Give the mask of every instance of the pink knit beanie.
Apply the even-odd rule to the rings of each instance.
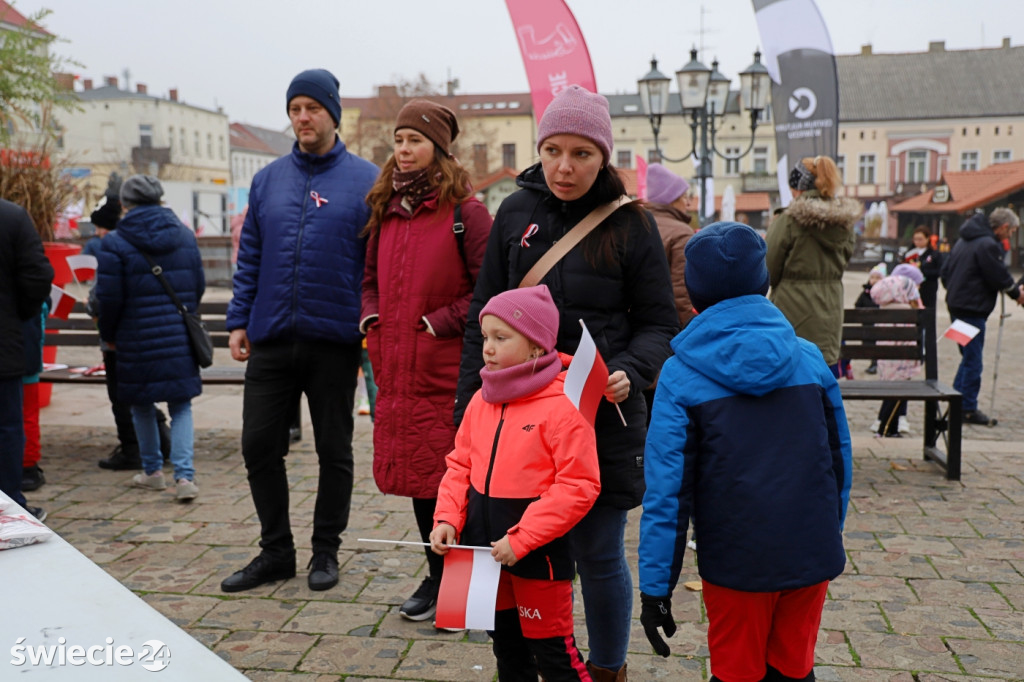
[[[542,285],[509,290],[492,297],[481,311],[479,317],[481,321],[485,315],[494,315],[543,349],[546,354],[554,349],[557,337],[559,324],[559,312],[546,285]]]
[[[658,163],[653,163],[648,166],[647,173],[647,198],[651,203],[667,205],[672,203],[687,192],[689,185],[687,181]]]
[[[543,114],[538,127],[538,152],[546,139],[556,134],[574,134],[591,140],[602,150],[604,164],[608,164],[613,146],[613,135],[608,100],[601,95],[592,93],[577,85],[571,85],[559,93],[550,103]]]

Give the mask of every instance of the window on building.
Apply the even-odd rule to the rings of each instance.
[[[862,185],[868,185],[875,184],[875,170],[876,158],[874,154],[862,154],[859,156],[858,169],[858,183]]]
[[[173,127],[168,128],[168,147],[169,151],[173,151],[175,131]]]
[[[632,159],[633,155],[631,150],[628,149],[624,150],[616,150],[616,160],[615,167],[622,169],[629,169],[633,167]]]
[[[213,144],[213,137],[211,133],[208,133],[206,139],[206,146],[207,152],[206,154],[207,158],[214,159]]]
[[[502,143],[502,163],[503,167],[515,169],[517,168],[516,161],[516,147],[515,143]]]
[[[102,150],[106,152],[116,151],[116,133],[114,123],[101,123],[101,140]]]
[[[200,139],[200,134],[198,131],[194,131],[194,153],[198,158],[201,154]]]
[[[768,147],[762,146],[753,148],[753,173],[766,173],[768,170]]]
[[[477,143],[473,145],[473,165],[475,175],[480,176],[485,175],[488,171],[487,148],[486,144]]]
[[[960,165],[959,169],[962,171],[974,171],[978,170],[979,162],[979,151],[965,151],[960,153]]]
[[[139,137],[140,139],[139,146],[144,149],[149,149],[153,147],[153,128],[151,124],[139,124]]]
[[[844,185],[846,181],[845,166],[845,155],[838,155],[836,158],[836,164],[840,179],[840,183]]]
[[[907,161],[906,182],[911,183],[927,182],[928,150],[910,150],[907,155]]]
[[[993,156],[993,163],[1004,163],[1008,162],[1012,160],[1012,151],[1008,149],[1003,150],[998,150],[994,151]]]
[[[725,158],[725,175],[738,175],[740,172],[740,162],[739,155],[742,150],[738,147],[726,147],[724,152]]]
[[[218,137],[219,149],[219,158],[224,161],[226,157],[225,144],[225,140],[223,135]]]
[[[647,150],[647,161],[650,165],[650,163],[661,163],[661,157],[657,149],[651,148]]]
[[[186,133],[184,128],[180,128],[180,151],[182,155],[187,154]]]

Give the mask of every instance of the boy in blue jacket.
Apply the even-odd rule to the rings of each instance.
[[[692,515],[700,542],[699,569],[709,624],[708,635],[712,680],[748,682],[763,680],[813,680],[814,649],[828,582],[842,573],[846,562],[841,533],[849,496],[852,464],[850,438],[838,384],[815,345],[797,337],[783,314],[764,297],[769,285],[764,242],[749,226],[722,221],[702,230],[686,244],[686,285],[698,314],[672,342],[674,355],[666,361],[659,379],[646,446],[645,476],[647,485],[640,528],[639,567],[642,606],[641,623],[657,654],[670,655],[658,628],[670,637],[677,629],[671,614],[671,597],[682,566],[688,521]]]

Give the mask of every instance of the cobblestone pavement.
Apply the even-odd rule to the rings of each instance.
[[[299,545],[297,578],[231,596],[219,592],[219,581],[257,554],[258,527],[240,454],[241,388],[211,387],[194,402],[198,499],[190,506],[174,503],[173,494],[130,489],[130,472],[107,472],[95,465],[117,442],[102,387],[58,386],[51,406],[43,410],[43,461],[48,483],[28,499],[47,508],[51,527],[142,598],[254,680],[320,682],[339,680],[494,680],[496,667],[483,632],[448,633],[398,617],[397,606],[416,588],[426,569],[423,553],[414,548],[359,544],[355,538],[416,539],[410,501],[379,494],[371,476],[372,434],[368,417],[358,417],[355,446],[357,478],[350,525],[343,537],[340,585],[324,593],[307,590],[305,569],[317,470],[309,426],[288,459],[293,525]],[[935,465],[922,461],[920,438],[874,439],[867,432],[878,406],[873,401],[847,404],[854,441],[855,479],[846,529],[847,569],[830,587],[817,646],[817,679],[835,681],[1024,680],[1024,493],[1021,446],[1024,435],[1024,375],[1018,359],[1024,338],[1024,310],[1015,307],[1005,325],[995,410],[998,427],[964,426],[964,480],[949,483]],[[629,662],[630,680],[703,680],[709,676],[705,618],[699,594],[678,589],[673,610],[680,623],[668,660],[653,655],[640,627],[636,603]],[[990,317],[981,407],[988,412],[998,325],[996,314]],[[940,340],[941,377],[950,383],[959,358],[953,342]],[[99,353],[88,349],[62,349],[61,362],[94,363]],[[626,542],[634,571],[639,513],[632,513]],[[865,273],[852,273],[846,278],[848,300],[855,298]],[[577,598],[577,634],[582,648],[588,643]],[[921,406],[910,405],[910,422],[920,434]],[[686,557],[683,580],[697,579],[692,556]],[[939,310],[940,334],[949,321]]]

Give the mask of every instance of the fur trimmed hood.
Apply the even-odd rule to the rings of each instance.
[[[827,243],[838,243],[847,241],[854,224],[864,215],[864,208],[859,201],[846,197],[838,197],[834,199],[823,199],[815,189],[805,193],[794,201],[786,210],[786,214],[798,225],[810,231],[821,241]]]

